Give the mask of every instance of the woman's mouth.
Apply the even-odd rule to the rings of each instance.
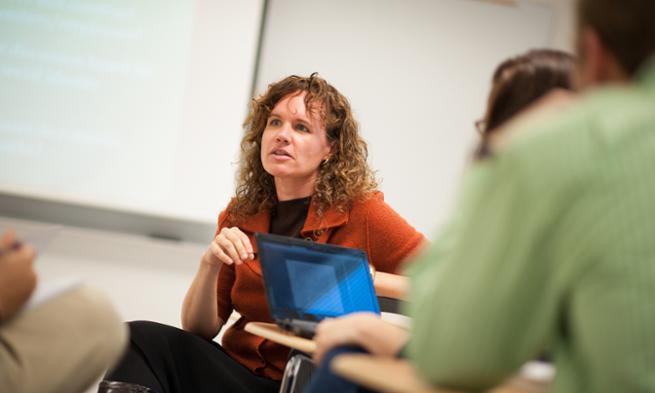
[[[273,155],[280,158],[285,157],[291,158],[291,155],[284,150],[282,149],[277,149],[272,152]]]

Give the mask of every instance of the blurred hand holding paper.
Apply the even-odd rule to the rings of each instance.
[[[47,278],[39,280],[36,288],[32,295],[22,310],[25,311],[35,307],[45,302],[66,292],[74,289],[82,285],[81,279],[77,277],[69,277],[67,278],[62,278],[55,280],[48,280]]]
[[[8,223],[0,222],[0,234],[10,230],[15,232],[17,241],[30,246],[36,250],[38,260],[38,255],[44,253],[51,242],[59,233],[62,228],[62,225],[48,224],[41,224],[21,223],[15,226],[12,226]]]
[[[15,231],[17,241],[22,244],[31,246],[36,250],[37,255],[33,263],[38,263],[39,256],[44,254],[51,243],[58,235],[62,228],[60,225],[42,224],[26,224],[15,227],[10,227],[4,223],[0,225],[0,234],[10,230]],[[80,286],[82,283],[81,279],[77,277],[70,277],[51,279],[47,277],[39,276],[36,288],[27,302],[22,308],[22,312],[37,306],[61,294]]]

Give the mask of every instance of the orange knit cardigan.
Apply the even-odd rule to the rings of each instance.
[[[379,271],[393,273],[397,271],[401,262],[424,242],[425,238],[385,203],[382,192],[376,192],[371,197],[357,202],[347,211],[343,212],[333,209],[326,211],[320,219],[317,215],[315,207],[311,202],[305,223],[301,231],[301,236],[318,242],[362,249],[367,252],[371,264]],[[226,331],[222,339],[223,348],[234,359],[258,375],[277,380],[281,379],[283,370],[288,356],[289,348],[251,334],[243,330],[246,323],[253,321],[272,322],[265,296],[259,259],[254,259],[238,266],[224,265],[219,273],[218,282],[218,313],[221,320],[226,321],[233,310],[240,312],[241,318]],[[256,232],[268,233],[270,224],[270,211],[266,210],[258,213],[248,220],[238,226],[249,238],[256,253],[256,244],[253,237]],[[231,226],[225,210],[219,216],[217,234],[223,227]]]

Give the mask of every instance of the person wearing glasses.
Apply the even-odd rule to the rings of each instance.
[[[635,393],[654,392],[653,363],[655,356],[655,218],[655,47],[655,3],[651,0],[577,0],[577,83],[582,92],[576,96],[554,91],[541,99],[526,113],[512,119],[489,141],[487,158],[477,162],[479,173],[462,188],[455,235],[444,254],[439,248],[444,246],[438,240],[423,257],[412,263],[409,309],[413,322],[405,353],[420,376],[429,383],[460,390],[485,391],[509,377],[523,363],[548,348],[556,369],[551,392]]]
[[[490,145],[494,139],[500,137],[499,131],[515,116],[548,93],[556,89],[567,91],[574,90],[574,57],[566,52],[548,49],[536,49],[508,59],[498,65],[492,76],[492,85],[488,96],[486,110],[482,119],[475,122],[476,128],[480,135],[480,141],[474,152],[474,159],[465,177],[464,184],[469,183],[484,173],[487,160],[492,159]],[[350,352],[366,352],[380,356],[404,356],[403,347],[407,345],[411,333],[405,329],[389,324],[373,314],[360,313],[353,315],[326,321],[319,324],[315,338],[317,346],[314,358],[321,366],[306,391],[310,393],[345,392],[364,392],[368,391],[348,381],[333,374],[329,367],[330,361],[337,355]],[[439,239],[430,249],[430,263],[438,265],[456,243],[456,231],[460,224],[457,217],[444,230]],[[432,286],[431,282],[425,283],[418,277],[410,285],[411,290],[416,285]]]

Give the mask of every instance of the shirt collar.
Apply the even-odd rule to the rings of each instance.
[[[336,208],[330,208],[319,217],[317,213],[317,207],[313,199],[309,207],[308,214],[301,232],[301,236],[311,236],[313,233],[336,227],[341,226],[347,223],[349,219],[349,214],[348,210],[341,211]],[[264,209],[249,218],[239,225],[241,229],[252,233],[259,232],[267,233],[269,231],[271,218],[269,209]]]
[[[347,223],[349,219],[349,214],[348,210],[342,211],[336,208],[330,208],[319,217],[317,213],[317,207],[313,200],[310,204],[308,214],[301,232],[301,236],[311,236],[313,233],[322,231],[331,228],[341,226]]]
[[[639,70],[637,74],[637,79],[638,83],[643,84],[646,88],[650,90],[655,91],[655,55],[652,55],[649,60],[647,60]]]

